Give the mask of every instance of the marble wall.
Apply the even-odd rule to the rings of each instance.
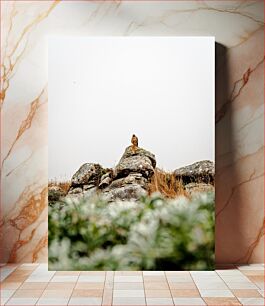
[[[1,8],[1,148],[1,240],[1,262],[47,262],[47,82],[47,35],[128,36],[199,36],[208,35],[216,37],[216,220],[216,261],[220,263],[263,262],[264,256],[264,217],[263,194],[264,170],[263,159],[264,147],[263,127],[264,111],[263,106],[264,52],[263,29],[264,31],[263,1],[63,1],[1,1]]]

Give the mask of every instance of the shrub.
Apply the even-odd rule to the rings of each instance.
[[[139,202],[124,202],[106,203],[104,199],[94,196],[87,199],[73,200],[66,200],[49,208],[49,269],[54,270],[207,270],[214,269],[214,193],[198,194],[190,200],[184,197],[180,197],[176,199],[166,199],[158,194],[142,198]]]

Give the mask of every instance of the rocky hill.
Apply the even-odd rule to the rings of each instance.
[[[150,184],[153,184],[153,178],[156,174],[156,159],[154,154],[142,148],[129,146],[126,149],[120,160],[114,169],[109,168],[105,169],[101,165],[92,163],[86,163],[82,165],[72,177],[69,189],[67,193],[58,186],[54,185],[49,187],[49,205],[63,198],[78,198],[89,195],[94,192],[100,193],[110,202],[117,200],[138,200],[141,196],[146,195],[150,192]],[[177,169],[173,173],[174,178],[182,183],[187,194],[191,194],[195,192],[210,191],[214,189],[214,164],[210,161],[201,161],[191,165]]]

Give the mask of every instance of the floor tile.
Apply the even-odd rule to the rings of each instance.
[[[39,275],[33,276],[32,275],[28,277],[25,282],[49,282],[52,278],[53,276],[52,275],[46,276],[45,275],[43,276]]]
[[[191,276],[189,275],[167,275],[167,278],[168,282],[193,282],[193,280]]]
[[[84,275],[93,276],[93,275],[98,276],[105,276],[107,272],[108,273],[110,272],[114,273],[114,271],[106,271],[108,272],[102,271],[82,271],[81,270],[80,275]]]
[[[245,275],[242,272],[237,269],[224,269],[226,270],[219,269],[221,270],[216,270],[217,274],[221,276],[226,275],[236,276],[236,275],[240,276],[241,275]]]
[[[254,275],[252,276],[250,275],[246,277],[249,281],[254,282],[264,282],[264,276],[260,275]]]
[[[56,277],[58,275],[63,276],[78,276],[83,272],[75,271],[56,271],[55,274]]]
[[[8,277],[16,268],[18,266],[8,267],[5,266],[1,268],[0,275],[0,280],[2,281]]]
[[[103,289],[104,287],[104,283],[93,283],[87,282],[89,283],[81,282],[80,283],[76,283],[75,289],[82,289],[86,290],[97,289]]]
[[[243,275],[234,275],[236,276],[228,275],[222,275],[221,278],[226,282],[250,282],[249,278]]]
[[[51,280],[51,282],[76,282],[78,278],[78,276],[66,276],[58,275],[60,276],[55,275]]]
[[[1,296],[0,299],[0,305],[5,305],[6,303],[9,299],[10,298],[4,297]]]
[[[0,288],[3,289],[15,290],[19,288],[22,284],[23,283],[17,282],[7,282],[3,281],[0,285]]]
[[[165,276],[161,275],[157,275],[151,276],[152,275],[148,275],[143,277],[145,283],[146,282],[166,282],[167,280]]]
[[[100,282],[98,283],[102,282],[102,284],[105,280],[105,276],[103,275],[80,275],[78,279],[78,282],[94,282],[92,283]]]
[[[146,298],[146,301],[147,305],[153,306],[160,305],[164,305],[168,306],[172,305],[173,306],[174,304],[172,298]]]
[[[37,289],[20,289],[18,290],[14,293],[13,298],[39,298],[42,294],[43,290]]]
[[[136,275],[138,276],[116,276],[115,274],[114,278],[114,282],[142,282],[143,280],[142,276]]]
[[[144,283],[144,288],[147,289],[151,289],[162,290],[169,289],[168,283],[166,282],[146,282],[148,283]]]
[[[13,273],[9,275],[12,276],[28,276],[33,273],[33,272],[32,268],[31,270],[27,269],[23,269],[20,267],[17,268],[17,269],[12,272]]]
[[[74,289],[72,295],[72,297],[102,297],[103,295],[103,289]]]
[[[32,282],[33,283],[29,282],[24,282],[20,287],[19,289],[28,289],[26,290],[30,289],[33,290],[35,289],[44,290],[47,286],[49,283],[47,282],[41,283],[43,282],[34,282],[36,283]]]
[[[140,305],[146,305],[146,303],[145,298],[137,297],[129,297],[131,298],[123,297],[113,297],[113,305],[118,305],[122,306],[131,305],[135,306]]]
[[[265,283],[263,282],[255,282],[255,284],[259,289],[264,290]]]
[[[56,305],[61,306],[68,305],[69,298],[40,298],[37,303],[36,305],[52,305],[50,306]]]
[[[219,282],[199,283],[196,282],[196,286],[201,290],[206,289],[204,290],[208,289],[223,290],[224,290],[228,289],[225,283]]]
[[[229,290],[210,290],[206,289],[208,290],[200,290],[200,295],[203,297],[234,297],[233,293]]]
[[[11,274],[3,281],[8,282],[20,282],[20,283],[24,282],[27,278],[29,276],[19,275],[15,275]]]
[[[164,276],[165,274],[165,272],[163,271],[143,271],[143,276],[153,276],[157,275],[155,276],[159,275]]]
[[[248,298],[256,297],[260,297],[262,296],[258,290],[252,289],[234,289],[236,290],[231,290],[236,297],[250,297]]]
[[[178,283],[169,283],[169,286],[171,290],[176,289],[197,289],[196,285],[194,284],[196,283],[180,283],[176,282]]]
[[[30,270],[35,270],[39,265],[40,264],[32,263],[26,263],[19,265],[20,270],[21,269]]]
[[[116,282],[115,281],[114,286],[115,291],[116,289],[133,290],[137,290],[142,289],[144,288],[144,284],[143,282],[133,283],[125,283],[127,282],[123,283]]]
[[[242,305],[256,305],[254,306],[258,305],[262,305],[264,306],[264,298],[238,298]]]
[[[48,263],[41,263],[40,265],[39,263],[39,268],[42,269],[48,270]]]
[[[217,275],[205,277],[201,276],[192,276],[192,279],[195,281],[205,282],[209,282],[216,281],[214,282],[223,281],[221,277],[220,276],[216,274]]]
[[[181,298],[190,297],[200,297],[200,294],[198,290],[194,289],[173,289],[175,290],[171,290],[171,292],[172,296],[177,298],[177,297]]]
[[[260,264],[251,264],[249,265],[237,265],[237,267],[238,269],[243,271],[244,270],[260,270],[264,271],[264,266],[263,266]]]
[[[192,277],[199,276],[203,277],[216,276],[216,272],[214,271],[190,271],[190,275],[191,273]]]
[[[110,281],[105,281],[104,285],[104,289],[106,289],[110,290],[114,288],[114,282]],[[132,284],[131,282],[130,284]]]
[[[77,306],[86,305],[92,305],[94,306],[101,305],[102,301],[102,299],[101,298],[97,298],[86,297],[82,298],[71,298],[69,301],[68,305],[79,305]]]
[[[115,290],[117,289],[113,290],[113,298],[116,297],[129,297],[127,298],[134,297],[145,297],[145,295],[144,290]]]
[[[102,301],[102,306],[111,306],[112,304],[112,300],[113,292],[112,290],[104,289]]]
[[[207,304],[207,305],[218,306],[225,305],[223,306],[234,305],[241,305],[237,298],[233,298],[223,297],[225,298],[217,297],[205,297],[204,300]]]
[[[176,276],[180,276],[180,275],[184,276],[185,275],[189,275],[190,277],[190,272],[188,271],[165,271],[165,274],[168,276],[169,275],[173,276],[172,275]]]
[[[262,276],[264,277],[265,272],[263,271],[265,270],[243,270],[239,273],[241,273],[247,276]]]
[[[6,304],[7,305],[24,305],[28,306],[35,305],[38,299],[39,298],[11,298],[11,300],[10,298]]]
[[[258,291],[262,297],[265,297],[264,290],[258,290]]]
[[[65,282],[67,283],[59,282],[50,282],[45,289],[50,290],[72,290],[75,286],[78,283],[74,282]]]
[[[250,282],[226,282],[226,286],[227,285],[229,289],[258,289],[258,287],[254,284]]]
[[[70,298],[72,291],[73,290],[44,290],[41,296],[41,298]]]
[[[115,276],[142,276],[143,274],[143,272],[141,271],[115,271]]]
[[[5,290],[6,289],[2,290],[1,289],[0,296],[5,298],[9,298],[14,294],[15,290],[7,290],[9,289]]]
[[[173,298],[175,306],[176,305],[182,305],[180,306],[187,305],[189,306],[194,305],[206,305],[202,298]]]
[[[148,298],[153,298],[158,297],[165,298],[169,298],[171,297],[171,293],[170,290],[155,290],[147,289],[149,290],[145,290],[145,296]]]

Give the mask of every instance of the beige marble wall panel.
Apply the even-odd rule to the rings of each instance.
[[[263,128],[264,112],[263,105],[264,57],[263,32],[264,28],[263,1],[63,1],[1,1],[1,8],[1,176],[1,262],[47,262],[47,110],[48,104],[47,83],[47,48],[49,35],[92,36],[102,35],[137,36],[209,36],[215,36],[217,44],[216,91],[216,192],[216,262],[263,262],[264,257],[263,232],[264,209],[263,194],[264,166],[263,162],[264,146]]]

